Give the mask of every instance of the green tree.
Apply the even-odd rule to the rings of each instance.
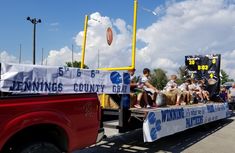
[[[159,68],[158,69],[154,69],[152,73],[151,74],[151,80],[150,80],[152,84],[158,88],[158,89],[162,90],[165,86],[168,81],[166,74],[166,71],[163,70]]]
[[[79,68],[81,67],[81,61],[77,62],[79,61],[74,61],[73,63],[71,62],[66,62],[66,66],[70,67],[74,67]],[[84,69],[89,69],[89,67],[88,66],[84,64],[84,68],[83,66]]]
[[[228,77],[230,76],[222,69],[221,70],[221,84],[224,84],[226,82],[233,82],[234,80]]]
[[[178,85],[179,84],[182,84],[185,80],[187,75],[186,72],[186,66],[180,66],[177,72],[179,77],[176,81]]]

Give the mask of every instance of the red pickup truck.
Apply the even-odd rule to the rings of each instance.
[[[96,94],[76,94],[36,95],[15,95],[14,97],[4,96],[1,92],[0,111],[0,149],[2,153],[58,153],[67,152],[69,153],[88,146],[95,143],[99,139],[102,137],[104,131],[100,126],[101,114],[100,103]]]

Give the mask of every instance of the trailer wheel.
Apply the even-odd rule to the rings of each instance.
[[[35,143],[31,143],[31,144],[26,146],[21,149],[20,153],[62,153],[62,151],[57,147],[53,144],[48,142],[33,142]]]

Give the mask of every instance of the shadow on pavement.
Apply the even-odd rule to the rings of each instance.
[[[230,118],[218,121],[205,125],[204,125],[191,129],[169,136],[160,139],[154,142],[150,143],[144,143],[143,140],[143,133],[141,129],[133,131],[120,135],[115,136],[108,138],[97,144],[83,150],[76,152],[79,153],[143,153],[166,152],[171,152],[178,153],[183,151],[189,147],[205,138],[210,135],[214,133],[224,127],[233,122],[233,119]]]

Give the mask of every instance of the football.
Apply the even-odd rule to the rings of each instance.
[[[113,36],[112,29],[109,27],[108,26],[106,33],[106,37],[108,45],[112,45],[111,44],[113,40]]]

